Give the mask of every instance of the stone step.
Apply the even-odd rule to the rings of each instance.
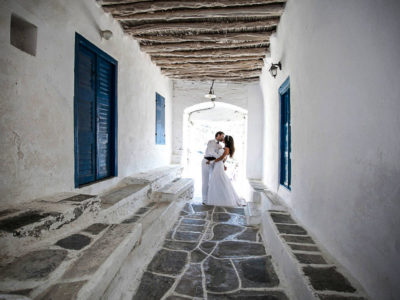
[[[151,190],[157,190],[169,183],[176,178],[180,177],[183,168],[179,165],[171,165],[162,167],[150,170],[145,172],[141,172],[132,176],[127,177],[123,179],[122,183],[126,185],[135,184],[145,184],[150,185]]]
[[[260,224],[261,220],[261,211],[258,204],[254,202],[247,202],[247,206],[244,208],[246,219],[246,224],[250,226]]]
[[[152,200],[158,202],[170,202],[175,201],[179,198],[185,198],[188,200],[193,197],[194,183],[193,178],[177,178],[170,183],[166,185],[160,189],[152,193]]]
[[[71,224],[81,224],[82,228],[93,222],[100,210],[100,200],[97,196],[72,193],[61,193],[48,197],[35,200],[31,202],[8,209],[8,213],[2,213],[0,219],[0,242],[2,246],[0,249],[1,264],[5,257],[12,256],[16,253],[20,253],[22,248],[28,251],[33,244],[63,232],[70,230]]]
[[[262,213],[262,229],[263,239],[268,240],[272,255],[281,267],[282,271],[292,290],[292,294],[296,295],[297,299],[367,299],[360,285],[347,274],[345,277],[346,271],[336,263],[334,259],[327,252],[322,250],[317,244],[315,238],[311,237],[309,233],[293,219],[289,213],[281,210],[269,210]]]
[[[158,203],[155,209],[150,213],[141,221],[142,225],[142,233],[141,242],[128,256],[123,265],[110,284],[101,299],[107,300],[118,299],[126,299],[128,294],[133,294],[133,288],[132,284],[138,284],[146,265],[148,264],[163,242],[163,238],[168,231],[173,225],[178,217],[180,211],[184,205],[184,201],[175,201],[170,203],[166,202]]]
[[[149,216],[159,209],[154,202],[138,209],[133,215],[118,224],[109,224],[95,223],[82,230],[59,239],[52,244],[43,249],[39,249],[17,258],[12,262],[0,269],[0,291],[6,291],[10,293],[18,293],[25,290],[25,295],[37,299],[99,299],[121,266],[124,260],[135,246],[139,244],[142,234],[142,223],[148,228]]]

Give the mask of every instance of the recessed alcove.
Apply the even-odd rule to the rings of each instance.
[[[33,56],[36,56],[37,40],[37,27],[29,22],[18,16],[14,14],[11,15],[10,38],[10,43],[17,48]]]

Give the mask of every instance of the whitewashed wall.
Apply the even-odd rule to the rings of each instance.
[[[217,101],[235,105],[248,111],[248,137],[247,150],[247,177],[252,178],[262,178],[262,165],[260,161],[262,158],[262,135],[263,119],[262,108],[263,104],[261,91],[258,83],[241,84],[237,83],[233,83],[215,82],[214,89],[217,96]],[[172,161],[180,164],[183,150],[183,124],[184,110],[196,104],[208,101],[204,96],[210,89],[211,82],[178,81],[174,81],[173,98],[173,121],[172,125],[173,129]]]
[[[281,195],[295,215],[362,284],[372,299],[397,299],[400,292],[400,114],[400,5],[398,1],[352,0],[348,1],[308,0],[299,1],[289,0],[276,35],[271,42],[271,57],[266,64],[260,83],[264,98],[265,127],[264,138],[264,179],[267,185]],[[279,107],[278,88],[289,75],[291,83],[292,156],[292,192],[279,187],[278,167],[279,159]],[[283,69],[274,80],[267,71],[270,62],[282,62]]]
[[[0,45],[1,49],[0,64],[1,113],[0,130],[1,139],[0,148],[0,205],[26,201],[56,192],[70,191],[74,189],[74,137],[73,133],[74,59],[75,32],[79,33],[118,61],[118,156],[119,178],[141,171],[170,163],[171,147],[171,116],[172,82],[162,75],[147,55],[140,52],[138,43],[122,33],[120,26],[96,4],[96,1],[65,1],[61,0],[49,1],[10,1],[1,1],[0,12]],[[37,53],[35,57],[25,53],[10,44],[10,21],[12,13],[15,13],[38,27]],[[166,137],[167,145],[163,146],[155,145],[155,91],[166,97]],[[85,188],[81,191],[96,193],[116,182],[118,177]],[[114,37],[108,41],[100,39],[99,29],[108,29],[113,31]]]

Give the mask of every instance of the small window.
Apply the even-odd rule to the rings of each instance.
[[[11,20],[10,39],[10,43],[17,48],[33,56],[37,55],[36,54],[37,40],[37,27],[18,16],[12,13]]]
[[[291,130],[290,107],[290,82],[289,77],[282,85],[279,90],[280,98],[280,157],[280,184],[284,186],[290,190],[291,188]]]
[[[165,98],[160,95],[156,92],[156,130],[155,134],[156,140],[156,144],[165,145]]]

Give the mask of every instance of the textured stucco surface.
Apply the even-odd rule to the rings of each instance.
[[[398,81],[400,74],[400,4],[396,1],[328,1],[306,0],[302,1],[289,1],[275,37],[271,39],[271,58],[267,60],[260,83],[263,92],[265,120],[264,133],[264,180],[268,187],[279,193],[293,213],[360,282],[373,299],[398,299],[400,276],[400,201],[400,137],[398,133],[400,126],[400,88]],[[292,158],[292,188],[291,193],[279,186],[279,106],[278,88],[289,75],[291,83]],[[271,61],[276,62],[281,61],[283,69],[274,80],[268,72]]]
[[[74,191],[74,140],[73,121],[75,32],[79,33],[118,61],[118,156],[119,178],[141,171],[169,164],[171,151],[171,114],[172,82],[162,75],[146,54],[140,52],[138,43],[122,33],[120,26],[93,1],[2,1],[0,5],[0,40],[1,46],[0,67],[2,71],[0,77],[1,100],[0,111],[1,118],[0,125],[0,183],[1,205],[27,201],[57,192]],[[36,56],[32,56],[10,45],[10,22],[12,12],[38,26],[38,35]],[[156,91],[166,98],[166,146],[155,145],[155,95]],[[98,193],[120,179],[114,178],[79,190],[85,193]],[[113,31],[113,37],[108,41],[100,39],[99,29],[108,29]]]

